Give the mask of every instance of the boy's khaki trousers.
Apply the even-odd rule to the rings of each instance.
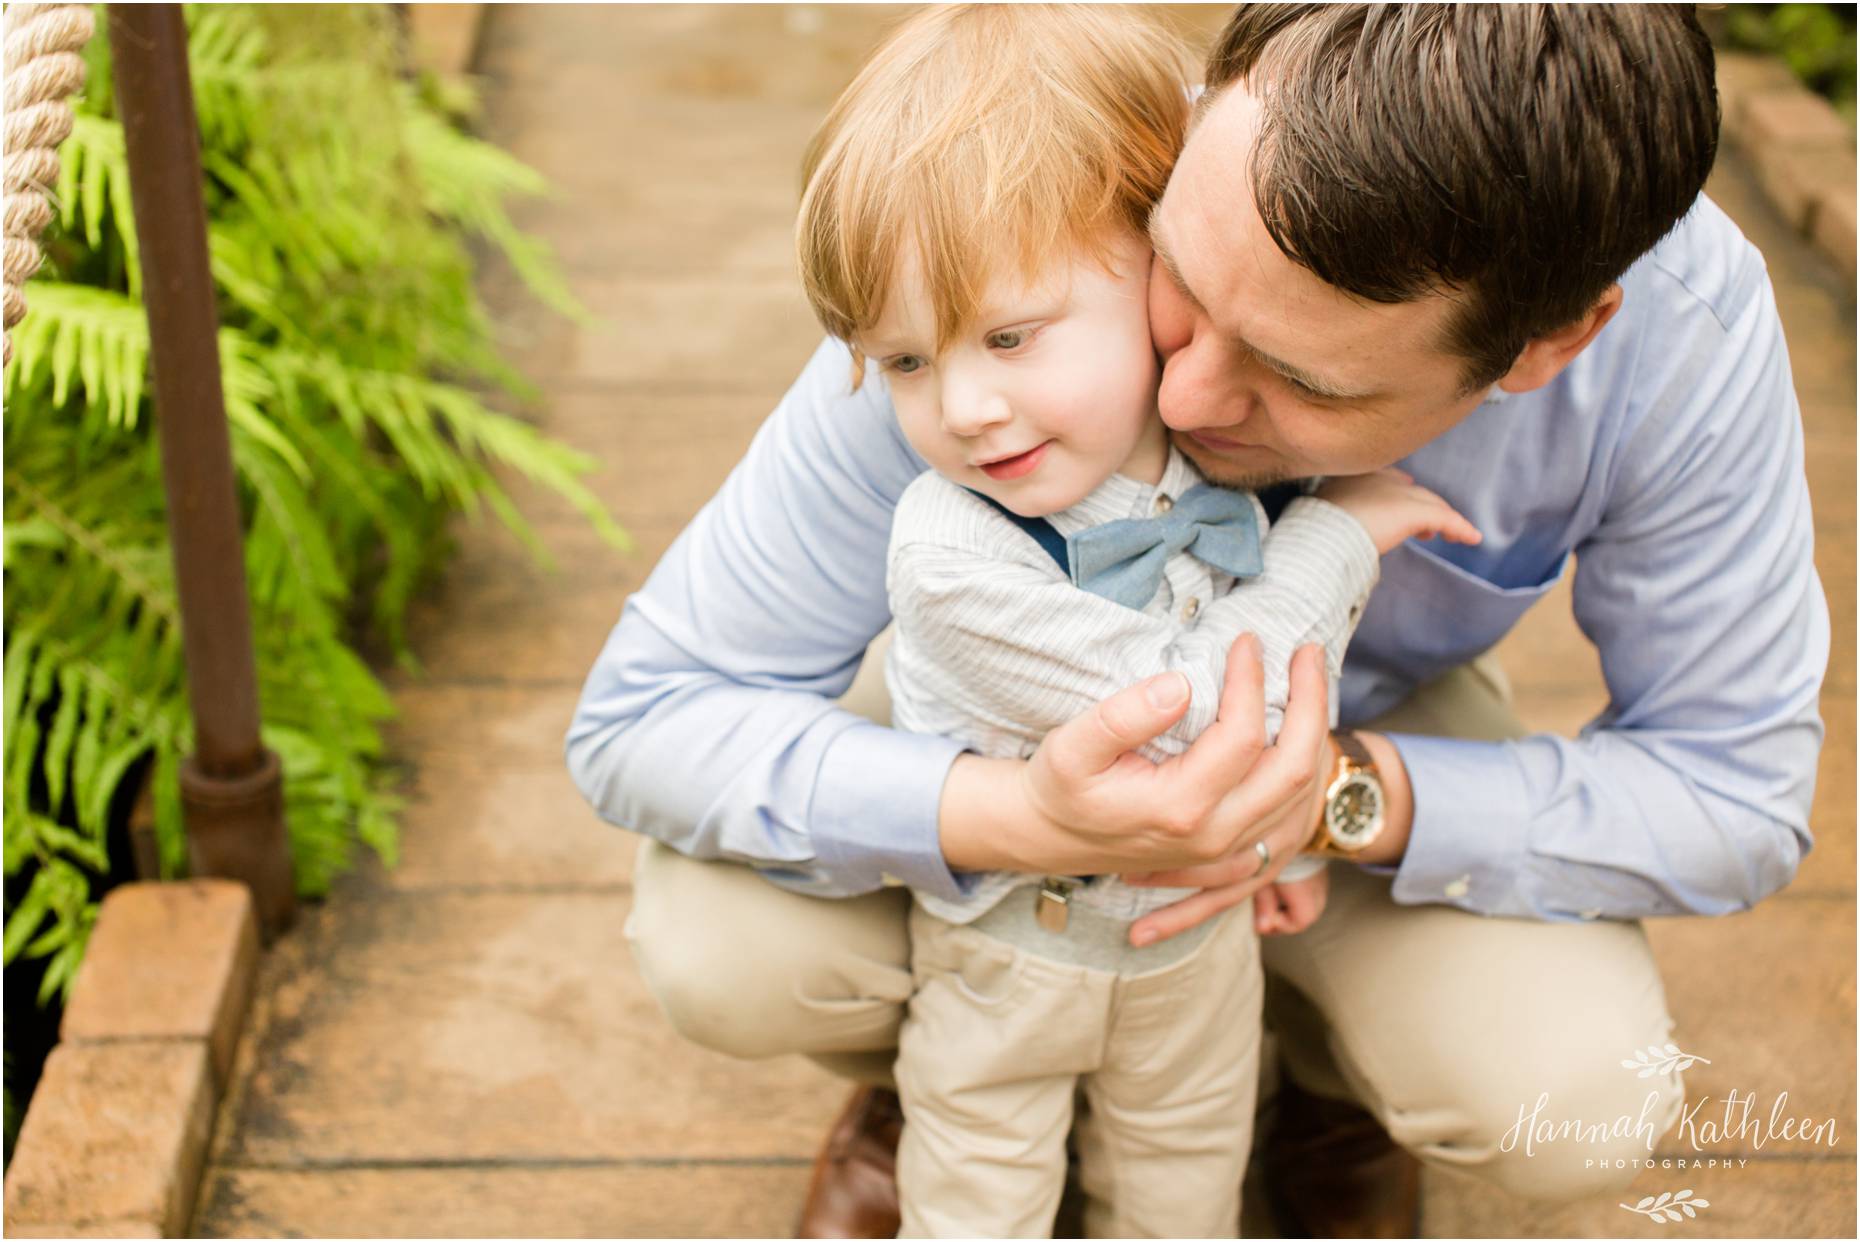
[[[1261,1030],[1262,978],[1248,904],[1228,912],[1186,958],[1140,974],[1124,974],[1044,958],[969,926],[952,925],[915,907],[910,914],[915,992],[902,1028],[895,1074],[906,1117],[896,1167],[902,1215],[900,1238],[1051,1238],[1067,1172],[1066,1138],[1073,1128],[1075,1091],[1082,1092],[1088,1109],[1076,1132],[1087,1238],[1210,1238],[1235,1236],[1254,1118]],[[1033,890],[1024,888],[1005,900],[1028,900]]]
[[[1445,905],[1397,906],[1388,879],[1333,863],[1328,908],[1311,930],[1261,942],[1268,976],[1265,1014],[1285,1070],[1308,1091],[1361,1103],[1400,1143],[1426,1161],[1472,1174],[1523,1197],[1561,1201],[1618,1191],[1638,1174],[1634,1159],[1649,1156],[1640,1119],[1662,1135],[1678,1118],[1684,1092],[1677,1075],[1640,1079],[1620,1066],[1637,1049],[1666,1042],[1672,1027],[1659,974],[1639,923],[1601,920],[1576,924],[1484,917]],[[645,981],[680,1034],[714,1050],[749,1059],[799,1053],[850,1079],[889,1086],[904,1006],[911,993],[906,890],[892,889],[843,900],[806,897],[778,888],[739,863],[694,861],[649,840],[640,844],[627,934]],[[1497,665],[1482,661],[1442,676],[1367,729],[1492,740],[1523,735]],[[1523,1142],[1519,1122],[1538,1106],[1545,1122],[1599,1123],[1626,1136],[1597,1142]],[[882,641],[874,645],[844,705],[884,722]]]

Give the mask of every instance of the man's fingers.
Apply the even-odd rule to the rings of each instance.
[[[1288,701],[1280,738],[1294,725],[1307,726],[1306,717],[1316,722],[1315,728],[1318,735],[1326,731],[1328,718],[1328,683],[1324,663],[1324,651],[1321,645],[1311,643],[1300,647],[1294,654],[1289,672]]]
[[[1188,710],[1191,690],[1185,675],[1172,671],[1152,678],[1117,693],[1048,735],[1049,755],[1056,767],[1066,771],[1094,774],[1110,768],[1122,754],[1135,749],[1167,730]]]
[[[1220,823],[1241,825],[1248,834],[1260,824],[1271,824],[1277,829],[1289,825],[1298,834],[1284,844],[1291,853],[1303,848],[1316,824],[1316,769],[1312,759],[1296,757],[1290,752],[1276,748],[1267,752],[1245,782],[1224,799],[1213,815]],[[1277,830],[1272,843],[1275,859],[1282,854]]]
[[[1255,850],[1250,846],[1216,862],[1185,868],[1126,876],[1128,882],[1149,887],[1198,887],[1201,891],[1143,917],[1131,927],[1131,942],[1139,946],[1175,935],[1242,902],[1272,883],[1304,843],[1302,833],[1295,839],[1270,842],[1272,863],[1261,868]],[[1275,902],[1272,931],[1295,929],[1279,926],[1288,919],[1289,910],[1283,902]]]
[[[1307,645],[1295,652],[1289,671],[1288,699],[1278,737],[1243,783],[1234,789],[1234,805],[1256,807],[1256,811],[1244,819],[1250,824],[1264,814],[1278,809],[1314,776],[1329,729],[1328,682],[1321,646]]]
[[[1216,888],[1253,878],[1261,869],[1256,852],[1250,848],[1212,862],[1187,867],[1124,875],[1126,882],[1139,887],[1191,888]]]
[[[1249,881],[1242,884],[1207,889],[1145,916],[1132,925],[1130,936],[1132,944],[1140,947],[1183,932],[1246,900],[1265,881]]]
[[[1122,875],[1125,882],[1138,887],[1216,889],[1244,883],[1259,884],[1273,881],[1307,843],[1299,824],[1292,824],[1290,831],[1282,818],[1265,833],[1250,839],[1231,853],[1215,861],[1184,867]],[[1271,862],[1263,867],[1254,841],[1266,841]]]
[[[1265,717],[1264,674],[1257,637],[1244,633],[1230,648],[1226,662],[1225,679],[1216,719],[1174,762],[1184,784],[1206,794],[1210,802],[1232,786],[1251,766],[1264,745]]]

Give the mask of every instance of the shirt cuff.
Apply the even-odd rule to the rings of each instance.
[[[937,814],[949,768],[964,747],[942,736],[909,733],[861,721],[841,734],[828,749],[818,773],[808,826],[819,868],[853,893],[901,884],[948,900],[960,900],[966,890],[942,858]]]
[[[1413,794],[1414,814],[1410,837],[1391,891],[1399,904],[1451,904],[1478,914],[1533,915],[1518,885],[1526,865],[1525,783],[1505,744],[1393,733],[1388,737],[1401,756]]]
[[[1300,854],[1293,857],[1281,870],[1276,882],[1289,883],[1307,879],[1326,870],[1326,858],[1305,854]]]

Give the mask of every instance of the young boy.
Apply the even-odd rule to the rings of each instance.
[[[1045,733],[1118,690],[1164,670],[1189,678],[1192,708],[1148,756],[1177,754],[1214,719],[1228,647],[1250,634],[1261,648],[1273,732],[1293,650],[1321,642],[1334,679],[1383,552],[1410,536],[1479,537],[1457,512],[1394,472],[1328,483],[1271,522],[1257,496],[1211,488],[1170,444],[1155,409],[1157,366],[1148,331],[1146,229],[1189,118],[1181,49],[1146,20],[1118,10],[973,6],[922,11],[888,38],[836,104],[809,150],[798,234],[804,284],[824,325],[854,349],[854,384],[881,374],[907,438],[932,469],[903,493],[893,524],[887,581],[897,630],[887,668],[896,726],[952,736],[985,755],[1029,755]],[[1139,950],[1127,942],[1131,921],[1188,894],[1100,878],[972,875],[959,903],[918,893],[911,920],[914,990],[895,1068],[906,1117],[897,1166],[905,1236],[1049,1236],[1063,1181],[1076,1084],[1090,1102],[1078,1149],[1090,1236],[1230,1236],[1236,1227],[1256,1089],[1261,979],[1253,919],[1245,910]],[[1282,873],[1261,930],[1300,931],[1322,910],[1324,875]]]

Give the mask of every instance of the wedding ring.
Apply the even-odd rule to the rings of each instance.
[[[1255,842],[1254,849],[1260,860],[1259,870],[1256,874],[1262,873],[1271,865],[1272,857],[1270,847],[1263,839]]]

